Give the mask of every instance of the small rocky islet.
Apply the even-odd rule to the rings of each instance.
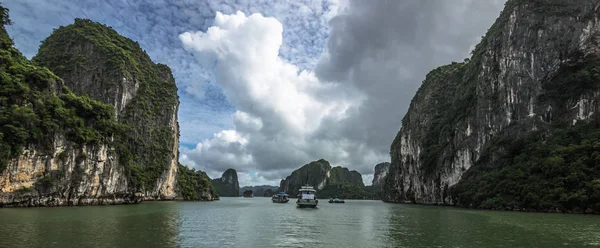
[[[319,190],[319,198],[338,197],[348,199],[381,199],[388,202],[446,205],[486,209],[600,214],[600,116],[600,65],[597,39],[600,35],[596,6],[591,1],[509,0],[497,20],[475,48],[470,58],[437,68],[428,74],[413,99],[390,149],[391,163],[376,164],[372,185],[365,186],[360,173],[339,166],[333,167],[323,159],[306,164],[281,181],[279,186],[264,187],[261,195],[286,191],[293,198],[302,184],[309,183]],[[258,189],[240,189],[235,169],[226,170],[221,178],[211,180],[206,173],[178,164],[179,125],[177,119],[178,102],[177,87],[168,66],[154,63],[137,42],[120,35],[112,28],[86,19],[76,19],[73,24],[58,28],[43,41],[36,56],[29,61],[15,48],[5,28],[10,22],[7,9],[0,7],[0,67],[2,71],[0,92],[0,207],[15,207],[125,204],[151,200],[214,200],[221,196],[239,196],[241,192]]]

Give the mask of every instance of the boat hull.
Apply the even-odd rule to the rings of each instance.
[[[288,203],[289,201],[289,199],[285,199],[287,200],[272,200],[273,203]]]
[[[298,208],[316,208],[318,203],[318,201],[314,200],[298,200],[296,203]]]

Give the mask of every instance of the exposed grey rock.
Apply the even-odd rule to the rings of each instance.
[[[553,92],[552,80],[565,69],[597,58],[599,54],[600,30],[597,1],[573,0],[509,0],[503,12],[474,51],[472,58],[464,63],[457,63],[439,68],[431,72],[415,96],[403,121],[402,127],[391,147],[391,165],[384,189],[383,200],[391,202],[411,202],[429,204],[454,204],[448,189],[459,182],[463,173],[473,166],[494,138],[503,137],[514,139],[525,136],[536,130],[545,130],[551,124],[559,122],[575,123],[589,118],[600,109],[600,91],[571,92],[566,94]]]

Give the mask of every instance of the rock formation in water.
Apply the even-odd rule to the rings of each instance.
[[[408,111],[402,122],[402,127],[391,147],[391,165],[384,189],[383,200],[391,202],[409,202],[429,204],[448,204],[471,207],[501,209],[520,209],[536,211],[549,211],[600,212],[600,155],[598,151],[600,135],[598,112],[600,108],[600,15],[598,1],[570,0],[509,0],[500,16],[474,50],[471,58],[462,63],[453,63],[436,69],[429,73],[411,103]]]
[[[308,184],[314,187],[318,190],[317,196],[321,198],[327,198],[336,196],[344,198],[364,198],[367,193],[364,189],[364,185],[361,174],[356,171],[351,171],[340,166],[332,168],[328,161],[321,159],[307,164],[296,170],[289,176],[280,182],[279,191],[288,193],[292,198],[296,196],[299,190],[302,185]]]
[[[256,196],[266,196],[270,197],[278,190],[278,186],[261,185],[259,186],[246,186],[239,189],[239,195],[243,195],[243,192],[247,190],[252,190],[255,197]],[[271,193],[266,193],[269,192]]]
[[[366,190],[371,193],[372,196],[371,199],[381,199],[381,194],[382,196],[383,189],[388,172],[389,174],[390,163],[388,162],[378,163],[374,168],[374,177],[371,185],[365,187]]]
[[[7,10],[1,7],[2,13],[0,35],[0,65],[2,73],[2,84],[0,90],[0,164],[0,206],[52,206],[136,203],[142,200],[176,199],[176,188],[179,130],[177,119],[178,98],[177,89],[169,68],[164,65],[154,63],[136,42],[121,36],[111,28],[88,20],[76,19],[74,24],[56,29],[42,44],[38,53],[32,61],[28,61],[14,47],[4,28],[9,23]]]
[[[389,172],[390,164],[389,162],[384,162],[376,165],[374,169],[374,177],[372,181],[372,186],[378,187],[382,187],[384,183],[388,173]]]
[[[214,179],[212,180],[212,184],[217,192],[218,196],[235,197],[239,196],[239,185],[238,178],[236,170],[230,168],[225,171],[220,178]]]
[[[177,191],[178,195],[177,199],[192,201],[210,201],[219,199],[218,195],[215,189],[212,185],[210,179],[205,172],[199,170],[191,169],[183,165],[179,164],[177,176]]]
[[[243,193],[243,197],[248,197],[246,198],[253,197],[254,194],[252,190],[245,190]]]
[[[66,86],[79,95],[87,95],[92,99],[113,105],[116,119],[127,128],[123,135],[116,137],[112,148],[114,155],[107,159],[114,161],[123,168],[122,172],[128,183],[127,188],[141,192],[145,199],[175,199],[175,182],[177,170],[179,129],[177,118],[178,101],[177,88],[169,68],[165,65],[153,63],[149,56],[141,49],[138,43],[120,35],[110,27],[84,19],[76,19],[74,24],[56,29],[42,44],[33,61],[48,68],[65,81]],[[100,179],[105,187],[111,187],[111,183]]]

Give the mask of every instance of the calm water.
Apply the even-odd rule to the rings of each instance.
[[[296,209],[294,201],[284,205],[271,203],[269,198],[225,198],[217,202],[146,202],[140,205],[18,209],[0,209],[0,247],[587,247],[600,247],[600,216],[526,213],[475,211],[451,208],[389,204],[378,201],[348,201],[344,204],[331,204],[321,201],[318,209]]]

